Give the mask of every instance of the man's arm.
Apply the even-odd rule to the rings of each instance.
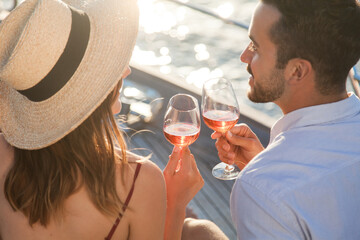
[[[254,187],[240,180],[235,183],[231,197],[231,213],[234,225],[236,227],[238,239],[244,239],[248,240],[257,239],[275,239],[279,240],[298,239],[305,239],[294,214],[286,205],[281,202],[276,202],[268,196],[266,196],[260,191]]]

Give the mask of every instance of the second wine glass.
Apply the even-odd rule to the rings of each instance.
[[[237,122],[239,118],[240,114],[238,103],[231,82],[224,78],[214,78],[206,81],[204,83],[202,91],[202,113],[205,124],[214,131],[221,132],[223,135],[234,126]],[[213,176],[219,179],[224,180],[231,180],[236,178],[240,172],[240,169],[235,165],[229,165],[223,162],[218,164],[213,168],[212,172]]]

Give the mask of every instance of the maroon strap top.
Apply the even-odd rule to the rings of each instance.
[[[135,172],[132,186],[129,192],[125,202],[122,208],[123,212],[124,213],[127,208],[128,205],[132,196],[134,190],[135,184],[135,182],[137,178],[140,171],[141,165],[140,163],[137,163],[136,171]],[[119,213],[119,215],[116,219],[107,237],[105,237],[105,240],[110,240],[112,237],[123,215],[124,214]]]

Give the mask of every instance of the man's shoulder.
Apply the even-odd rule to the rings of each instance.
[[[353,173],[353,178],[357,178],[360,184],[360,176],[355,172],[360,170],[360,151],[356,150],[348,150],[348,152],[343,152],[333,149],[333,152],[326,151],[322,152],[322,146],[310,151],[297,147],[293,147],[294,141],[289,144],[271,146],[253,159],[242,172],[238,181],[248,188],[252,188],[269,197],[279,199],[293,194],[297,192],[305,192],[312,188],[312,186],[335,187],[337,187],[329,183],[335,179],[339,182],[343,181],[345,182],[349,180],[349,176]]]

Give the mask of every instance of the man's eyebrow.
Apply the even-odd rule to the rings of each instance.
[[[256,41],[253,36],[249,35],[249,37],[256,47],[259,47],[259,45]]]

